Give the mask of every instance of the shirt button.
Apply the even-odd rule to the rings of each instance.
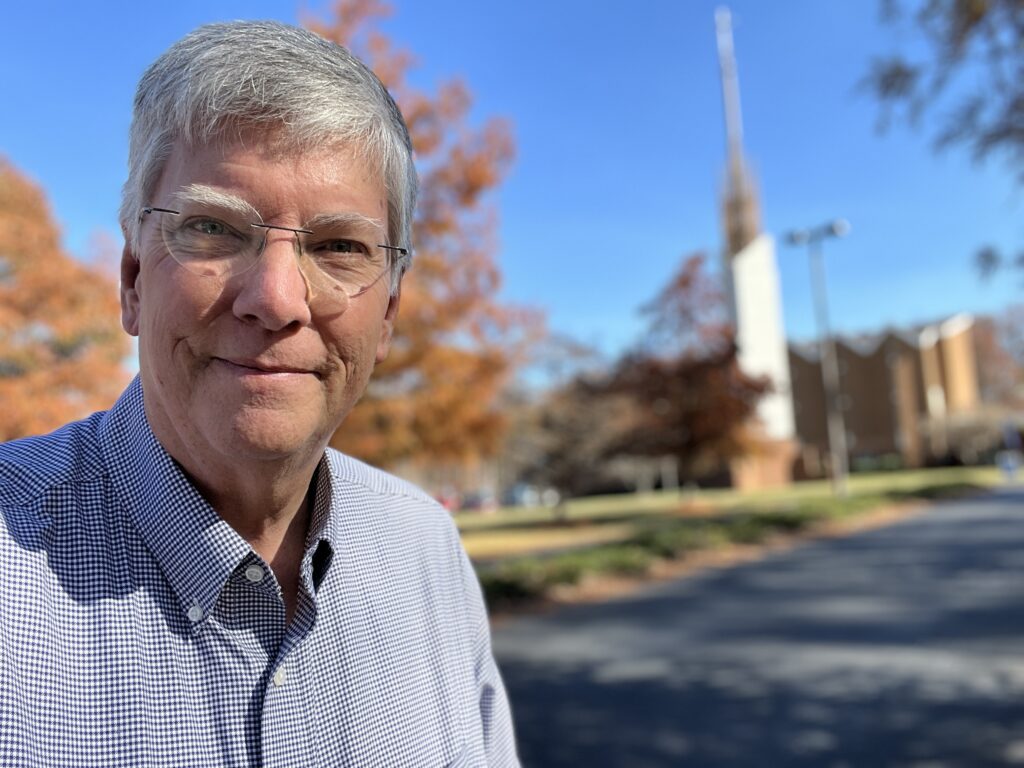
[[[286,672],[283,668],[279,668],[276,672],[273,677],[273,681],[275,686],[279,687],[283,685],[287,678]]]
[[[245,576],[247,580],[253,583],[259,583],[264,577],[264,571],[259,565],[251,565],[245,569]]]
[[[202,608],[198,605],[194,605],[190,607],[187,613],[187,617],[194,623],[201,621],[203,617],[203,612]]]

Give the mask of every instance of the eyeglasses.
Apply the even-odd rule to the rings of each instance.
[[[394,254],[406,256],[407,248],[379,244],[371,247],[359,239],[359,216],[346,215],[318,217],[316,230],[268,224],[230,210],[197,205],[181,211],[151,206],[142,208],[142,215],[159,214],[159,230],[164,244],[175,261],[192,273],[211,278],[226,278],[243,273],[252,268],[262,256],[271,229],[294,233],[296,254],[303,275],[309,285],[329,293],[340,290],[352,299],[372,286],[387,272]]]

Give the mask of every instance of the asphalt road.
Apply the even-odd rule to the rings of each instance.
[[[1003,491],[983,498],[937,505],[923,516],[850,538],[820,541],[752,563],[650,587],[625,599],[564,609],[553,615],[509,620],[494,628],[494,646],[512,701],[524,767],[575,767],[756,766],[760,768],[913,766],[917,768],[971,768],[1024,765],[1024,491]]]

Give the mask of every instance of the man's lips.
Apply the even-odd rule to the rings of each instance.
[[[248,375],[300,374],[320,376],[316,370],[302,366],[291,365],[245,358],[227,358],[213,357],[212,359]]]

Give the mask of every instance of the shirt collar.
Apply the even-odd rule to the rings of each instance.
[[[194,622],[210,613],[225,582],[251,548],[212,508],[195,488],[178,465],[162,447],[152,432],[144,411],[141,381],[136,377],[104,419],[100,434],[105,463],[130,516],[181,603],[182,609]],[[202,611],[201,617],[194,612],[195,605]]]
[[[310,575],[312,592],[317,591],[331,565],[334,554],[338,549],[340,538],[340,511],[334,508],[335,489],[338,479],[334,477],[331,463],[325,453],[318,466],[314,478],[314,494],[302,570],[303,579],[306,573]]]

